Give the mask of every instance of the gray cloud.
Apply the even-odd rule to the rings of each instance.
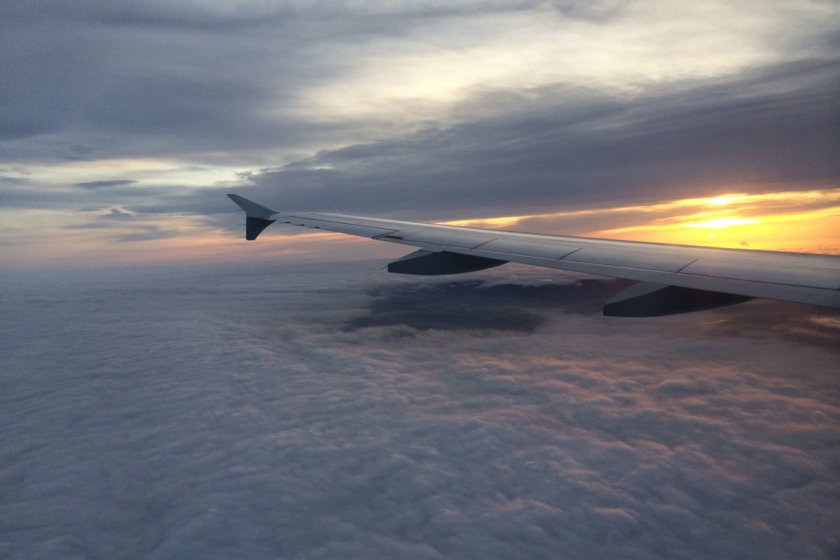
[[[60,150],[66,158],[162,156],[211,157],[201,152],[226,153],[230,161],[262,160],[261,151],[308,152],[323,144],[347,144],[348,139],[384,130],[380,123],[334,119],[324,122],[277,110],[295,103],[299,93],[353,72],[345,53],[372,53],[381,38],[417,38],[436,22],[457,22],[491,14],[520,13],[552,6],[565,16],[600,21],[619,19],[631,2],[523,2],[517,3],[477,2],[454,6],[449,3],[374,3],[343,7],[331,4],[295,3],[244,5],[234,10],[208,3],[179,6],[157,2],[6,2],[4,13],[0,69],[5,80],[1,156],[13,160],[43,160],[46,151]],[[833,59],[832,38],[820,33],[808,34],[807,60]],[[469,100],[470,110],[480,115],[494,102],[474,96]],[[457,51],[463,38],[437,37],[434,42]],[[546,91],[544,100],[559,93],[563,103],[573,101],[562,87]],[[50,138],[49,149],[41,142]]]
[[[82,187],[88,189],[94,189],[110,187],[117,186],[122,186],[135,183],[137,182],[133,180],[99,180],[101,181],[96,181],[75,183],[74,186]]]
[[[154,225],[137,225],[132,227],[133,231],[120,234],[114,239],[118,242],[129,242],[146,241],[162,239],[166,239],[178,236],[180,234],[175,230],[167,229]],[[118,219],[124,219],[121,215]]]
[[[332,49],[339,44],[355,45],[381,37],[396,37],[433,20],[527,9],[540,3],[509,6],[505,3],[483,2],[456,8],[447,3],[414,5],[364,3],[347,9],[333,4],[291,3],[244,5],[235,10],[207,3],[184,7],[158,2],[123,2],[80,1],[57,4],[46,2],[5,2],[0,67],[5,83],[0,138],[8,142],[0,154],[11,159],[40,159],[44,154],[39,143],[13,142],[48,135],[70,148],[64,158],[81,158],[70,146],[86,145],[101,157],[129,157],[229,150],[246,156],[249,150],[311,147],[314,139],[333,141],[358,127],[358,123],[313,123],[293,117],[266,118],[266,110],[290,101],[303,88],[325,82],[345,70],[346,62]]]
[[[527,100],[511,92],[483,96],[482,103],[505,106],[501,116],[474,119],[449,128],[434,128],[386,142],[350,146],[276,168],[241,173],[241,181],[254,185],[237,191],[282,210],[319,210],[436,220],[558,211],[609,204],[638,203],[725,193],[735,185],[739,191],[764,192],[779,189],[811,188],[815,181],[833,183],[840,177],[840,168],[832,155],[840,140],[840,124],[836,115],[837,91],[827,86],[840,75],[837,64],[802,64],[766,69],[751,77],[710,86],[684,87],[631,102],[603,97],[594,92],[553,88],[533,92]],[[136,213],[230,214],[231,206],[223,194],[232,188],[198,190],[175,188],[99,189],[94,197],[105,206],[117,204]],[[3,193],[7,204],[67,205],[68,200],[78,200],[62,192],[35,192],[20,186]],[[520,195],[513,201],[509,194],[514,186]],[[537,223],[527,226],[539,231]]]
[[[148,207],[156,210],[152,202],[167,200],[168,204],[166,208],[166,212],[186,211],[187,206],[180,201],[182,197],[187,199],[192,212],[208,208],[208,201],[201,201],[202,197],[186,196],[193,194],[188,187],[174,185],[162,187],[144,186],[140,188],[127,186],[134,181],[128,183],[116,184],[106,187],[71,189],[44,184],[37,181],[25,180],[11,180],[9,187],[0,192],[0,200],[5,208],[34,209],[74,209],[80,211],[98,210],[106,207],[119,206],[128,209]],[[213,204],[211,195],[209,204]]]
[[[555,211],[599,204],[660,200],[723,193],[737,183],[739,189],[796,188],[796,181],[836,181],[840,176],[840,166],[832,155],[840,143],[840,123],[837,116],[838,90],[832,86],[840,75],[840,65],[808,63],[764,70],[747,79],[656,94],[628,103],[591,92],[552,87],[532,94],[540,101],[503,101],[510,106],[506,116],[476,120],[445,129],[431,129],[401,139],[322,152],[313,158],[248,177],[259,186],[253,196],[276,206],[319,210],[383,213],[448,218]],[[514,201],[510,195],[512,188],[519,194]]]
[[[109,219],[124,220],[133,218],[134,214],[122,210],[117,208],[112,208],[109,213],[101,216],[102,218]]]

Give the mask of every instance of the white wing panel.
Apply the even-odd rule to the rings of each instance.
[[[328,231],[370,238],[381,236],[394,232],[395,230],[356,224],[336,222],[304,217],[290,216],[279,221],[294,225],[321,229]]]
[[[325,223],[319,227],[330,231],[371,238],[385,235],[394,231],[395,230],[391,230],[360,225]]]
[[[750,265],[728,262],[719,262],[704,260],[700,260],[687,266],[680,272],[687,274],[760,282],[829,289],[835,290],[840,289],[840,273],[834,270],[805,267],[794,268],[778,266],[773,267]]]
[[[705,290],[749,296],[840,308],[840,290],[785,284],[771,283],[765,280],[755,281],[699,275],[611,265],[577,262],[567,259],[545,259],[484,251],[482,246],[476,250],[464,250],[468,254],[501,259],[519,263],[584,273]]]
[[[424,243],[469,249],[477,247],[493,240],[493,236],[488,234],[474,233],[468,231],[464,232],[456,230],[452,231],[448,229],[430,229],[406,236],[404,240],[419,243]]]
[[[675,255],[663,255],[630,251],[623,252],[584,248],[569,255],[563,259],[570,261],[621,267],[670,272],[676,272],[690,264],[694,260],[690,257]]]
[[[522,239],[496,239],[481,246],[482,250],[519,255],[553,259],[560,259],[581,248],[579,246],[562,244],[558,243],[547,243]]]
[[[359,219],[353,220],[348,220],[326,219],[316,215],[317,216],[294,216],[301,220],[317,220],[321,222],[328,223],[342,224],[361,225],[367,225],[373,227],[377,227],[381,229],[387,229],[383,226],[378,224],[368,224],[363,220]]]

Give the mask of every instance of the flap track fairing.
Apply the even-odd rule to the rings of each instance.
[[[388,271],[393,273],[415,275],[443,275],[465,273],[478,271],[506,264],[508,261],[468,255],[446,251],[438,252],[419,250],[398,260],[388,264]]]
[[[748,301],[754,298],[739,295],[703,290],[644,282],[639,282],[617,295],[604,306],[603,312],[604,316],[621,317],[653,317],[679,314],[712,309],[736,304]]]

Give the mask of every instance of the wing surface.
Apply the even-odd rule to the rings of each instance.
[[[276,217],[276,222],[358,236],[415,247],[423,253],[452,253],[473,258],[472,265],[486,261],[490,267],[495,263],[512,262],[639,281],[652,284],[741,296],[772,299],[840,308],[840,256],[749,250],[715,248],[524,233],[391,220],[323,213],[296,213]]]

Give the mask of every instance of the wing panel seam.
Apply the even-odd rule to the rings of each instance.
[[[678,274],[687,267],[694,263],[698,261],[698,259],[694,259],[694,260],[688,263],[682,267],[678,270],[673,273]]]

